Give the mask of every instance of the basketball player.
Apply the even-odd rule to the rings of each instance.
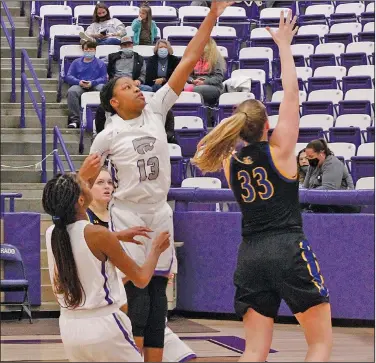
[[[269,141],[267,138],[269,126],[268,118],[264,105],[256,100],[245,101],[238,106],[232,116],[224,120],[199,143],[194,162],[203,172],[213,172],[221,169],[223,161],[229,184],[242,211],[242,231],[243,241],[239,249],[237,266],[234,276],[234,280],[236,288],[235,305],[236,312],[242,317],[245,325],[246,347],[240,361],[247,362],[261,362],[266,360],[271,345],[274,319],[277,315],[281,300],[284,299],[303,328],[308,346],[306,361],[328,362],[331,353],[332,339],[331,315],[329,302],[329,293],[324,283],[316,257],[303,233],[298,190],[297,166],[295,156],[295,150],[299,129],[299,93],[296,70],[290,46],[293,36],[298,30],[294,28],[296,17],[291,21],[291,11],[287,16],[286,22],[281,11],[279,29],[275,32],[268,29],[279,48],[282,70],[282,77],[284,96],[280,106],[278,123]],[[246,143],[238,152],[234,151],[238,142]]]
[[[102,168],[91,190],[93,199],[87,211],[88,220],[93,224],[103,226],[109,229],[109,221],[108,204],[112,198],[113,188],[112,178],[106,168]],[[196,354],[170,329],[166,325],[164,335],[164,343],[163,362],[181,362],[196,358]],[[124,294],[122,297],[122,305],[119,309],[127,314],[128,313],[127,300],[124,288],[124,283],[121,281],[121,289]],[[150,232],[152,231],[144,227],[133,227],[137,236],[144,235],[145,232]]]
[[[132,79],[123,77],[110,80],[104,87],[101,93],[101,104],[105,111],[112,113],[111,120],[103,131],[97,135],[92,145],[91,152],[101,154],[103,160],[108,154],[114,173],[114,197],[109,208],[110,212],[111,230],[117,231],[136,226],[145,226],[154,231],[150,236],[166,229],[170,231],[170,247],[160,257],[154,275],[146,289],[140,289],[131,282],[126,283],[126,293],[128,298],[129,314],[136,343],[144,355],[145,361],[160,362],[163,356],[165,321],[167,314],[167,301],[166,290],[169,273],[176,273],[176,261],[173,236],[172,211],[167,202],[167,195],[170,187],[171,167],[166,134],[164,126],[166,114],[176,101],[193,69],[203,52],[217,19],[232,2],[222,1],[213,1],[210,11],[189,44],[179,64],[166,85],[157,92],[146,106],[144,97]],[[123,245],[127,252],[139,265],[143,264],[150,251],[150,241],[145,239],[143,245]]]
[[[91,192],[85,180],[74,174],[64,174],[51,179],[46,185],[43,192],[43,206],[45,211],[52,216],[54,224],[46,232],[46,240],[49,270],[52,286],[61,308],[59,323],[61,336],[68,359],[75,362],[87,361],[100,362],[142,362],[143,359],[132,337],[130,320],[120,309],[121,303],[121,288],[115,266],[126,274],[133,283],[140,288],[146,287],[152,277],[160,255],[169,247],[169,232],[163,232],[153,241],[152,246],[143,266],[138,266],[124,251],[117,237],[129,242],[135,237],[125,233],[116,235],[104,227],[92,225],[87,219],[86,211],[92,200]],[[91,160],[97,158],[100,163],[99,156],[91,155]]]

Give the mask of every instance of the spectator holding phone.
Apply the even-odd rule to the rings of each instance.
[[[184,90],[196,92],[202,95],[205,105],[209,106],[213,106],[217,103],[221,93],[223,92],[224,71],[226,70],[226,64],[224,59],[218,50],[216,42],[211,37],[205,48],[203,55],[197,63],[191,76],[188,80],[188,84]]]
[[[80,35],[81,39],[88,41],[95,41],[99,45],[119,45],[122,37],[126,35],[126,29],[123,23],[119,20],[115,18],[111,18],[109,10],[107,6],[99,2],[95,7],[93,18],[93,23],[89,26],[85,32],[81,32]]]
[[[85,42],[82,46],[85,55],[73,61],[66,76],[66,82],[71,86],[68,91],[67,100],[69,112],[68,121],[68,128],[78,128],[80,123],[80,101],[82,93],[93,91],[100,91],[107,81],[107,67],[103,61],[95,57],[97,43],[93,42]]]
[[[144,4],[140,8],[139,13],[139,17],[132,22],[132,29],[134,33],[133,39],[134,45],[152,45],[158,34],[158,30],[156,24],[152,19],[152,10],[148,5]]]

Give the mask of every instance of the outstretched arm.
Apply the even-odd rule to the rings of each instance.
[[[179,64],[169,79],[168,84],[177,95],[180,95],[188,78],[193,70],[197,62],[200,58],[204,50],[206,44],[208,43],[212,29],[216,23],[218,17],[223,13],[226,8],[235,2],[213,0],[210,11],[206,17],[195,35],[189,43]]]
[[[299,128],[299,90],[295,65],[291,49],[291,42],[298,29],[294,27],[296,20],[296,16],[291,22],[291,11],[289,11],[285,22],[283,11],[281,13],[279,29],[275,32],[268,28],[267,29],[272,36],[276,44],[278,45],[281,62],[281,66],[282,82],[284,94],[279,111],[279,117],[277,125],[270,139],[270,145],[274,147],[276,151],[282,159],[287,158],[294,152],[296,143],[298,138]]]

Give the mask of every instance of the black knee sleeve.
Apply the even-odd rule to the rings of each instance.
[[[132,332],[135,337],[144,337],[145,332],[145,328],[147,325],[149,315],[150,303],[150,299],[149,294],[148,287],[141,289],[135,286],[131,281],[124,285],[127,296],[128,306],[128,316],[132,324]]]
[[[145,330],[144,341],[144,347],[149,348],[164,348],[164,340],[166,321],[168,306],[166,291],[168,279],[166,277],[158,276],[154,276],[151,280],[149,284],[150,307],[149,316]]]

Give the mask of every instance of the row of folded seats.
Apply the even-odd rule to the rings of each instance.
[[[361,178],[366,178],[373,177],[375,172],[374,155],[374,150],[375,146],[374,142],[370,142],[362,144],[357,148],[354,144],[343,142],[330,142],[328,146],[337,158],[344,162],[352,176],[355,185]],[[170,149],[171,171],[172,187],[181,187],[183,182],[188,176],[199,177],[203,177],[202,173],[190,163],[190,158],[187,156],[183,156],[183,149],[187,144],[191,144],[190,147],[195,150],[194,146],[198,141],[201,136],[200,132],[205,133],[205,131],[197,129],[181,128],[182,122],[177,117],[177,128],[175,129],[176,137],[182,145],[169,144]],[[221,188],[228,188],[228,184],[224,175],[223,170],[219,172],[205,174],[205,177],[213,177],[219,179]],[[307,143],[297,143],[295,151],[296,155],[306,147]],[[182,123],[188,124],[188,119]]]

